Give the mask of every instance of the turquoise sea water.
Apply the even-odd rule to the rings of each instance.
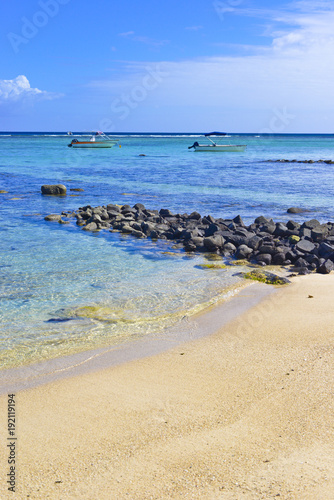
[[[197,267],[205,261],[204,255],[187,256],[183,251],[173,252],[172,243],[136,239],[107,231],[93,234],[83,231],[72,221],[66,225],[44,221],[44,215],[74,209],[86,205],[96,206],[111,203],[132,205],[139,202],[152,209],[168,208],[174,212],[189,213],[196,210],[203,215],[230,218],[240,214],[247,224],[261,214],[279,221],[291,218],[285,211],[291,206],[300,206],[312,211],[293,218],[298,221],[315,218],[323,222],[334,221],[334,165],[322,163],[269,163],[269,159],[334,160],[334,135],[232,135],[231,143],[247,144],[246,152],[213,154],[187,150],[198,137],[194,134],[124,134],[119,136],[121,148],[94,150],[74,150],[66,146],[71,140],[63,134],[13,134],[0,132],[0,190],[9,191],[0,195],[0,358],[1,368],[17,366],[39,360],[122,341],[157,331],[223,297],[241,281],[233,267],[212,271]],[[66,197],[41,196],[40,185],[64,183],[69,191]],[[84,192],[76,193],[70,188],[82,188]]]

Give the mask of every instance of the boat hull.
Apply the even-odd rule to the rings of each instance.
[[[195,151],[198,152],[244,152],[247,146],[245,145],[197,145],[199,146],[194,146]]]
[[[117,142],[110,141],[112,142],[106,141],[98,141],[94,142],[88,141],[81,141],[83,142],[77,141],[79,142],[72,143],[68,146],[75,148],[91,148],[95,149],[104,148],[110,148],[117,144],[115,143]]]

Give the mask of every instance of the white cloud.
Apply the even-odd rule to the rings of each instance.
[[[294,98],[290,102],[299,101],[308,95],[316,98],[315,92],[331,94],[334,82],[334,36],[331,29],[334,24],[334,12],[304,15],[293,18],[298,27],[272,32],[272,46],[254,46],[252,51],[242,55],[232,56],[208,57],[172,62],[147,63],[129,62],[123,64],[123,78],[110,80],[92,82],[92,86],[112,93],[138,85],[147,73],[147,67],[159,66],[168,75],[159,82],[159,88],[170,95],[174,102],[185,103],[194,101],[204,103],[223,103],[237,97],[240,102],[254,103],[257,99],[267,104],[280,98],[286,101],[289,95]]]
[[[298,26],[294,29],[288,29],[277,32],[273,31],[272,35],[273,39],[273,48],[280,51],[297,50],[303,54],[315,52],[324,49],[327,53],[329,48],[332,51],[334,44],[333,25],[334,21],[334,11],[320,12],[312,14],[302,14],[298,15],[294,18],[294,22]],[[289,19],[282,17],[279,21],[288,23]]]
[[[127,37],[132,36],[136,33],[133,31],[129,31],[127,32],[119,33],[119,36],[123,37]]]
[[[53,93],[41,90],[37,88],[32,88],[27,77],[23,75],[20,75],[15,78],[11,80],[0,80],[0,103],[13,103],[24,102],[43,99],[53,99],[61,96],[61,94]]]
[[[231,120],[238,115],[238,122],[242,121],[242,116],[248,116],[248,125],[244,125],[247,131],[254,127],[263,128],[268,125],[263,122],[279,110],[285,110],[294,116],[294,130],[308,130],[316,118],[320,127],[323,119],[327,119],[327,127],[331,125],[328,118],[334,111],[334,102],[332,98],[334,83],[334,6],[326,2],[314,0],[320,10],[314,10],[314,4],[306,1],[291,4],[283,12],[262,11],[263,16],[270,21],[271,27],[265,35],[271,37],[271,45],[253,46],[251,50],[239,50],[239,55],[197,58],[180,61],[141,62],[124,62],[122,75],[112,80],[91,82],[92,87],[99,90],[111,104],[116,99],[129,108],[128,121],[138,111],[150,106],[163,106],[167,113],[169,108],[178,107],[179,117],[188,116],[191,123],[193,118],[197,116],[199,120],[218,114]],[[157,84],[145,93],[145,98],[135,103],[131,96],[139,95],[138,87],[143,87],[148,75],[147,66],[161,68],[161,78],[156,79]],[[258,117],[258,124],[254,123]]]
[[[121,37],[130,39],[132,41],[142,43],[156,48],[159,47],[163,46],[169,43],[169,40],[161,40],[155,39],[145,36],[138,35],[133,31],[129,31],[127,32],[121,33],[117,36],[121,36]]]

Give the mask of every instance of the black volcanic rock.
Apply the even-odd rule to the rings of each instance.
[[[134,237],[141,238],[161,239],[174,241],[179,248],[183,246],[187,252],[209,252],[258,263],[263,266],[272,264],[277,265],[294,265],[302,274],[314,270],[325,274],[334,269],[334,223],[321,224],[318,220],[313,219],[300,224],[291,220],[286,223],[282,222],[275,222],[271,219],[261,216],[257,217],[253,223],[246,227],[240,215],[232,219],[213,218],[210,214],[203,217],[195,211],[190,214],[173,214],[169,209],[149,210],[143,204],[137,203],[132,207],[128,205],[119,206],[114,204],[96,207],[87,206],[81,207],[75,212],[69,212],[70,216],[76,218],[76,223],[86,231],[115,230]],[[45,219],[59,220],[58,216],[54,215]]]

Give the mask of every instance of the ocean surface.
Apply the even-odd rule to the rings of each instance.
[[[173,242],[142,240],[108,231],[89,233],[76,226],[73,219],[68,225],[43,221],[47,214],[77,209],[84,205],[129,204],[142,203],[149,209],[168,208],[174,212],[189,213],[195,211],[216,217],[233,218],[240,214],[246,224],[261,214],[277,221],[317,219],[323,222],[334,221],[334,165],[323,163],[279,163],[267,160],[334,160],[334,135],[261,135],[233,134],[228,139],[230,143],[247,144],[246,152],[213,154],[188,150],[195,140],[203,143],[198,134],[118,134],[121,146],[110,149],[86,150],[67,148],[71,138],[64,133],[20,133],[0,132],[0,190],[8,192],[0,194],[0,368],[8,368],[126,341],[151,333],[160,332],[165,328],[183,321],[191,315],[232,295],[242,282],[234,266],[216,270],[200,268],[207,261],[204,255],[188,255],[172,248]],[[41,185],[65,183],[68,195],[64,197],[41,196]],[[310,213],[292,216],[286,212],[291,205],[309,209]],[[84,192],[69,191],[80,187]]]

